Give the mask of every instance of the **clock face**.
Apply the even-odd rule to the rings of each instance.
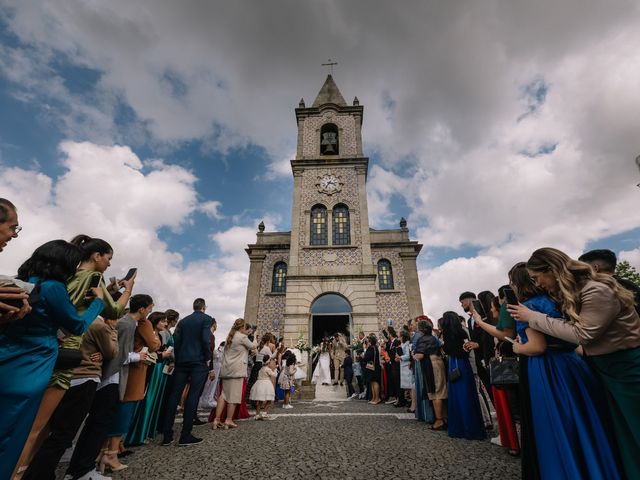
[[[338,180],[335,176],[331,175],[325,175],[320,181],[320,186],[323,190],[328,191],[335,191],[338,187]]]

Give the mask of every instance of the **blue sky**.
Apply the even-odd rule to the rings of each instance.
[[[258,222],[264,219],[268,230],[290,230],[292,179],[288,162],[295,154],[296,130],[294,111],[301,97],[311,104],[328,73],[320,64],[330,57],[339,60],[333,75],[347,102],[357,95],[364,108],[363,143],[370,162],[368,191],[371,226],[396,229],[401,216],[407,218],[412,237],[426,245],[418,262],[425,312],[436,315],[455,306],[459,290],[497,289],[509,267],[539,246],[556,246],[575,256],[588,248],[610,248],[640,267],[639,173],[633,161],[638,154],[636,127],[640,96],[632,79],[640,73],[640,55],[636,50],[638,9],[630,4],[607,6],[569,1],[560,13],[553,2],[541,3],[533,13],[524,4],[507,9],[499,5],[445,5],[438,2],[409,2],[402,13],[380,1],[363,13],[359,2],[282,5],[290,14],[289,28],[283,28],[277,7],[250,2],[256,21],[246,18],[246,5],[159,4],[145,0],[69,6],[65,1],[40,2],[0,0],[0,56],[0,195],[17,197],[25,230],[0,261],[0,268],[11,271],[46,236],[67,236],[80,231],[106,237],[117,246],[113,270],[139,263],[149,275],[139,281],[165,307],[176,305],[186,311],[195,290],[208,297],[224,323],[242,315],[249,263],[243,249],[254,240]],[[577,8],[586,13],[578,25],[570,12]]]

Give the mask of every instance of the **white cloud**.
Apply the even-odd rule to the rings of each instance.
[[[207,201],[199,205],[199,210],[204,213],[210,218],[218,220],[225,217],[219,212],[222,207],[222,203],[218,201]]]
[[[251,17],[246,2],[90,2],[5,0],[7,24],[24,45],[0,48],[0,70],[13,84],[13,94],[26,102],[50,105],[42,111],[51,121],[62,120],[67,137],[118,143],[148,142],[172,146],[191,139],[203,140],[207,148],[225,152],[235,146],[258,145],[266,150],[267,171],[247,174],[279,181],[290,174],[288,161],[295,150],[296,132],[293,110],[302,95],[310,106],[324,78],[318,64],[332,53],[341,62],[334,75],[347,101],[357,95],[365,109],[363,136],[365,151],[377,152],[381,164],[372,166],[369,179],[369,209],[372,225],[394,226],[394,199],[401,195],[409,208],[409,226],[426,248],[473,245],[481,251],[477,258],[451,260],[421,273],[425,311],[436,312],[456,306],[459,291],[498,287],[511,263],[524,259],[538,246],[556,246],[575,256],[591,241],[639,227],[637,154],[637,114],[640,104],[637,80],[640,70],[640,12],[635,3],[567,0],[530,3],[495,0],[487,2],[405,2],[401,8],[384,1],[352,2],[251,2]],[[81,188],[100,167],[79,162],[65,178],[47,188],[47,178],[19,170],[3,172],[2,184],[33,178],[40,188],[15,188],[16,197],[30,191],[46,216],[37,214],[41,232],[55,231],[62,211],[82,225],[90,218],[101,218],[100,226],[130,241],[153,241],[160,225],[180,232],[197,206],[192,171],[152,163],[149,175],[118,157],[134,160],[124,151],[113,150],[108,155],[120,177],[94,190]],[[224,261],[197,265],[217,276],[246,271],[245,244],[254,240],[256,219],[232,211],[232,203],[223,198],[226,213],[238,225],[211,237],[225,253]],[[55,64],[60,57],[101,72],[96,88],[87,94],[71,94]],[[119,101],[134,111],[139,121],[123,127],[113,121]],[[177,200],[155,196],[169,186],[181,192]],[[543,102],[525,88],[531,85],[548,88]],[[203,208],[214,218],[221,213],[214,200]],[[168,265],[181,260],[164,247]],[[283,29],[281,11],[286,8],[289,21]],[[114,203],[127,204],[128,210],[110,209]],[[620,254],[637,258],[634,250]],[[224,288],[240,280],[235,275]]]
[[[233,264],[211,258],[186,264],[181,255],[171,251],[158,236],[158,228],[167,227],[178,230],[184,228],[190,216],[199,209],[194,186],[197,178],[184,168],[158,163],[146,174],[141,171],[142,161],[127,147],[108,147],[87,143],[64,142],[61,146],[64,173],[57,181],[37,172],[15,168],[4,169],[0,182],[0,192],[18,206],[20,223],[24,228],[19,237],[11,242],[0,257],[0,272],[13,273],[37,246],[53,238],[69,238],[81,233],[107,240],[114,249],[113,266],[106,272],[106,276],[123,276],[130,266],[138,267],[139,274],[135,289],[139,293],[146,292],[153,295],[157,309],[176,308],[183,315],[190,313],[193,299],[201,296],[208,300],[211,314],[218,318],[221,332],[227,330],[233,320],[243,314],[249,260]]]
[[[635,249],[626,251],[620,251],[618,256],[620,261],[627,261],[640,272],[640,247]]]

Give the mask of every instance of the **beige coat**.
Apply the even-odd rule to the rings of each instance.
[[[226,343],[220,374],[220,378],[242,378],[247,377],[248,361],[249,352],[256,353],[256,346],[249,339],[246,335],[236,331],[233,337],[230,345]]]
[[[580,322],[570,323],[562,319],[554,319],[537,312],[528,324],[531,328],[567,341],[582,345],[587,355],[600,355],[633,348],[640,346],[640,319],[633,306],[623,309],[610,288],[605,284],[594,281],[588,281],[580,292],[580,306],[579,310]]]

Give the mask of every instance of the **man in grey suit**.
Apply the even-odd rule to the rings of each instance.
[[[199,443],[203,440],[192,435],[193,422],[196,414],[199,397],[207,377],[215,374],[209,372],[208,365],[211,357],[210,330],[213,318],[205,314],[206,306],[204,299],[198,297],[193,304],[194,312],[183,319],[178,323],[174,334],[174,353],[175,357],[174,382],[167,404],[167,408],[164,425],[164,433],[163,445],[170,445],[173,441],[173,427],[177,406],[181,395],[186,385],[189,385],[189,391],[185,404],[182,430],[179,442],[179,446],[187,446]]]

